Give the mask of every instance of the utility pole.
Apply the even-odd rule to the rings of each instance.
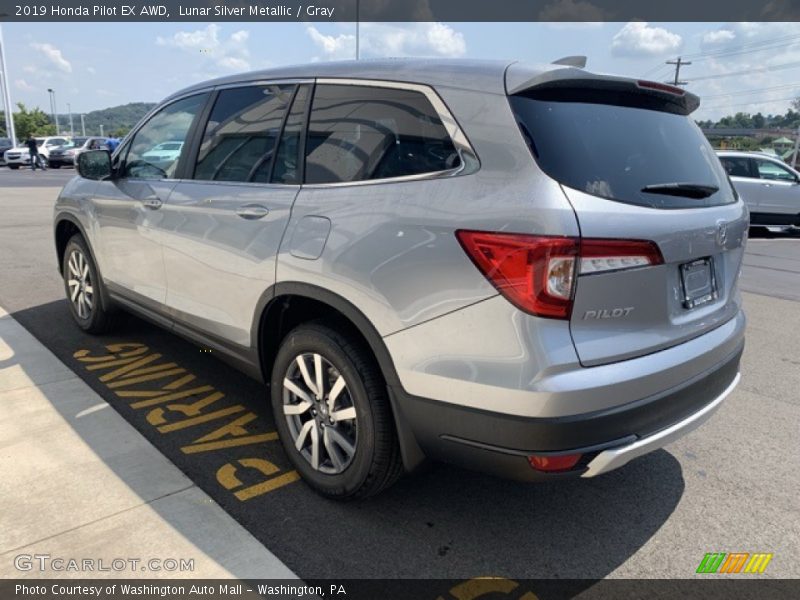
[[[792,168],[796,168],[798,151],[800,148],[800,128],[799,126],[796,135],[796,137],[792,159],[792,165],[791,163]]]
[[[3,101],[5,108],[5,116],[7,135],[11,140],[15,148],[17,145],[16,134],[13,117],[13,108],[10,93],[8,72],[6,64],[5,52],[2,35],[2,29],[0,29],[0,67],[2,70],[2,81],[1,79]]]
[[[104,136],[104,128],[103,124],[100,124],[100,135],[101,137]]]
[[[670,61],[666,61],[666,64],[671,65],[675,65],[675,72],[674,79],[671,83],[676,86],[687,85],[688,82],[680,80],[680,72],[681,66],[687,66],[693,64],[690,62],[682,61],[682,57],[678,57],[676,60]]]
[[[81,126],[82,136],[86,136],[85,126],[84,119],[85,115],[83,114],[80,115],[81,121]]]

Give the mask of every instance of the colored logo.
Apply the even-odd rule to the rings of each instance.
[[[773,557],[773,553],[706,553],[695,572],[705,574],[740,573],[763,573]]]

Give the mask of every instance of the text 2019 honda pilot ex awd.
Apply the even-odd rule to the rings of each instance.
[[[79,175],[65,186],[55,208],[55,236],[59,262],[74,321],[87,332],[105,332],[119,308],[135,312],[207,347],[267,384],[275,425],[289,458],[308,484],[329,497],[348,498],[375,494],[427,457],[525,480],[600,475],[685,434],[709,417],[736,385],[746,326],[737,285],[749,218],[715,155],[689,115],[699,105],[696,95],[659,83],[595,74],[574,66],[432,60],[389,60],[318,64],[231,76],[187,88],[162,102],[127,137],[114,154],[90,151],[79,156]],[[181,144],[179,153],[154,161],[152,149],[163,143]]]

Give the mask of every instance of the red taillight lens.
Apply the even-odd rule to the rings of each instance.
[[[576,259],[578,252],[578,240],[573,238],[539,236],[459,230],[456,235],[463,248],[483,274],[506,298],[519,308],[534,315],[552,318],[568,318],[571,308]]]
[[[569,454],[571,455],[549,456],[544,456],[536,455],[528,457],[528,461],[531,467],[536,470],[547,472],[563,471],[571,469],[578,463],[583,454]]]
[[[579,273],[584,275],[662,264],[663,258],[657,245],[652,241],[626,240],[584,239],[462,230],[457,230],[456,235],[463,248],[481,272],[509,301],[522,310],[540,317],[568,319],[571,311],[575,279]],[[575,269],[579,259],[580,268]]]
[[[686,91],[682,88],[667,84],[645,80],[639,80],[637,83],[638,87],[642,88],[651,89],[679,96],[685,95]]]

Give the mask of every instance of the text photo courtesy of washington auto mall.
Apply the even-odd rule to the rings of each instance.
[[[167,0],[139,5],[130,0],[0,1],[0,600],[259,599],[443,600],[796,599],[800,593],[800,0],[654,3],[621,0]]]

